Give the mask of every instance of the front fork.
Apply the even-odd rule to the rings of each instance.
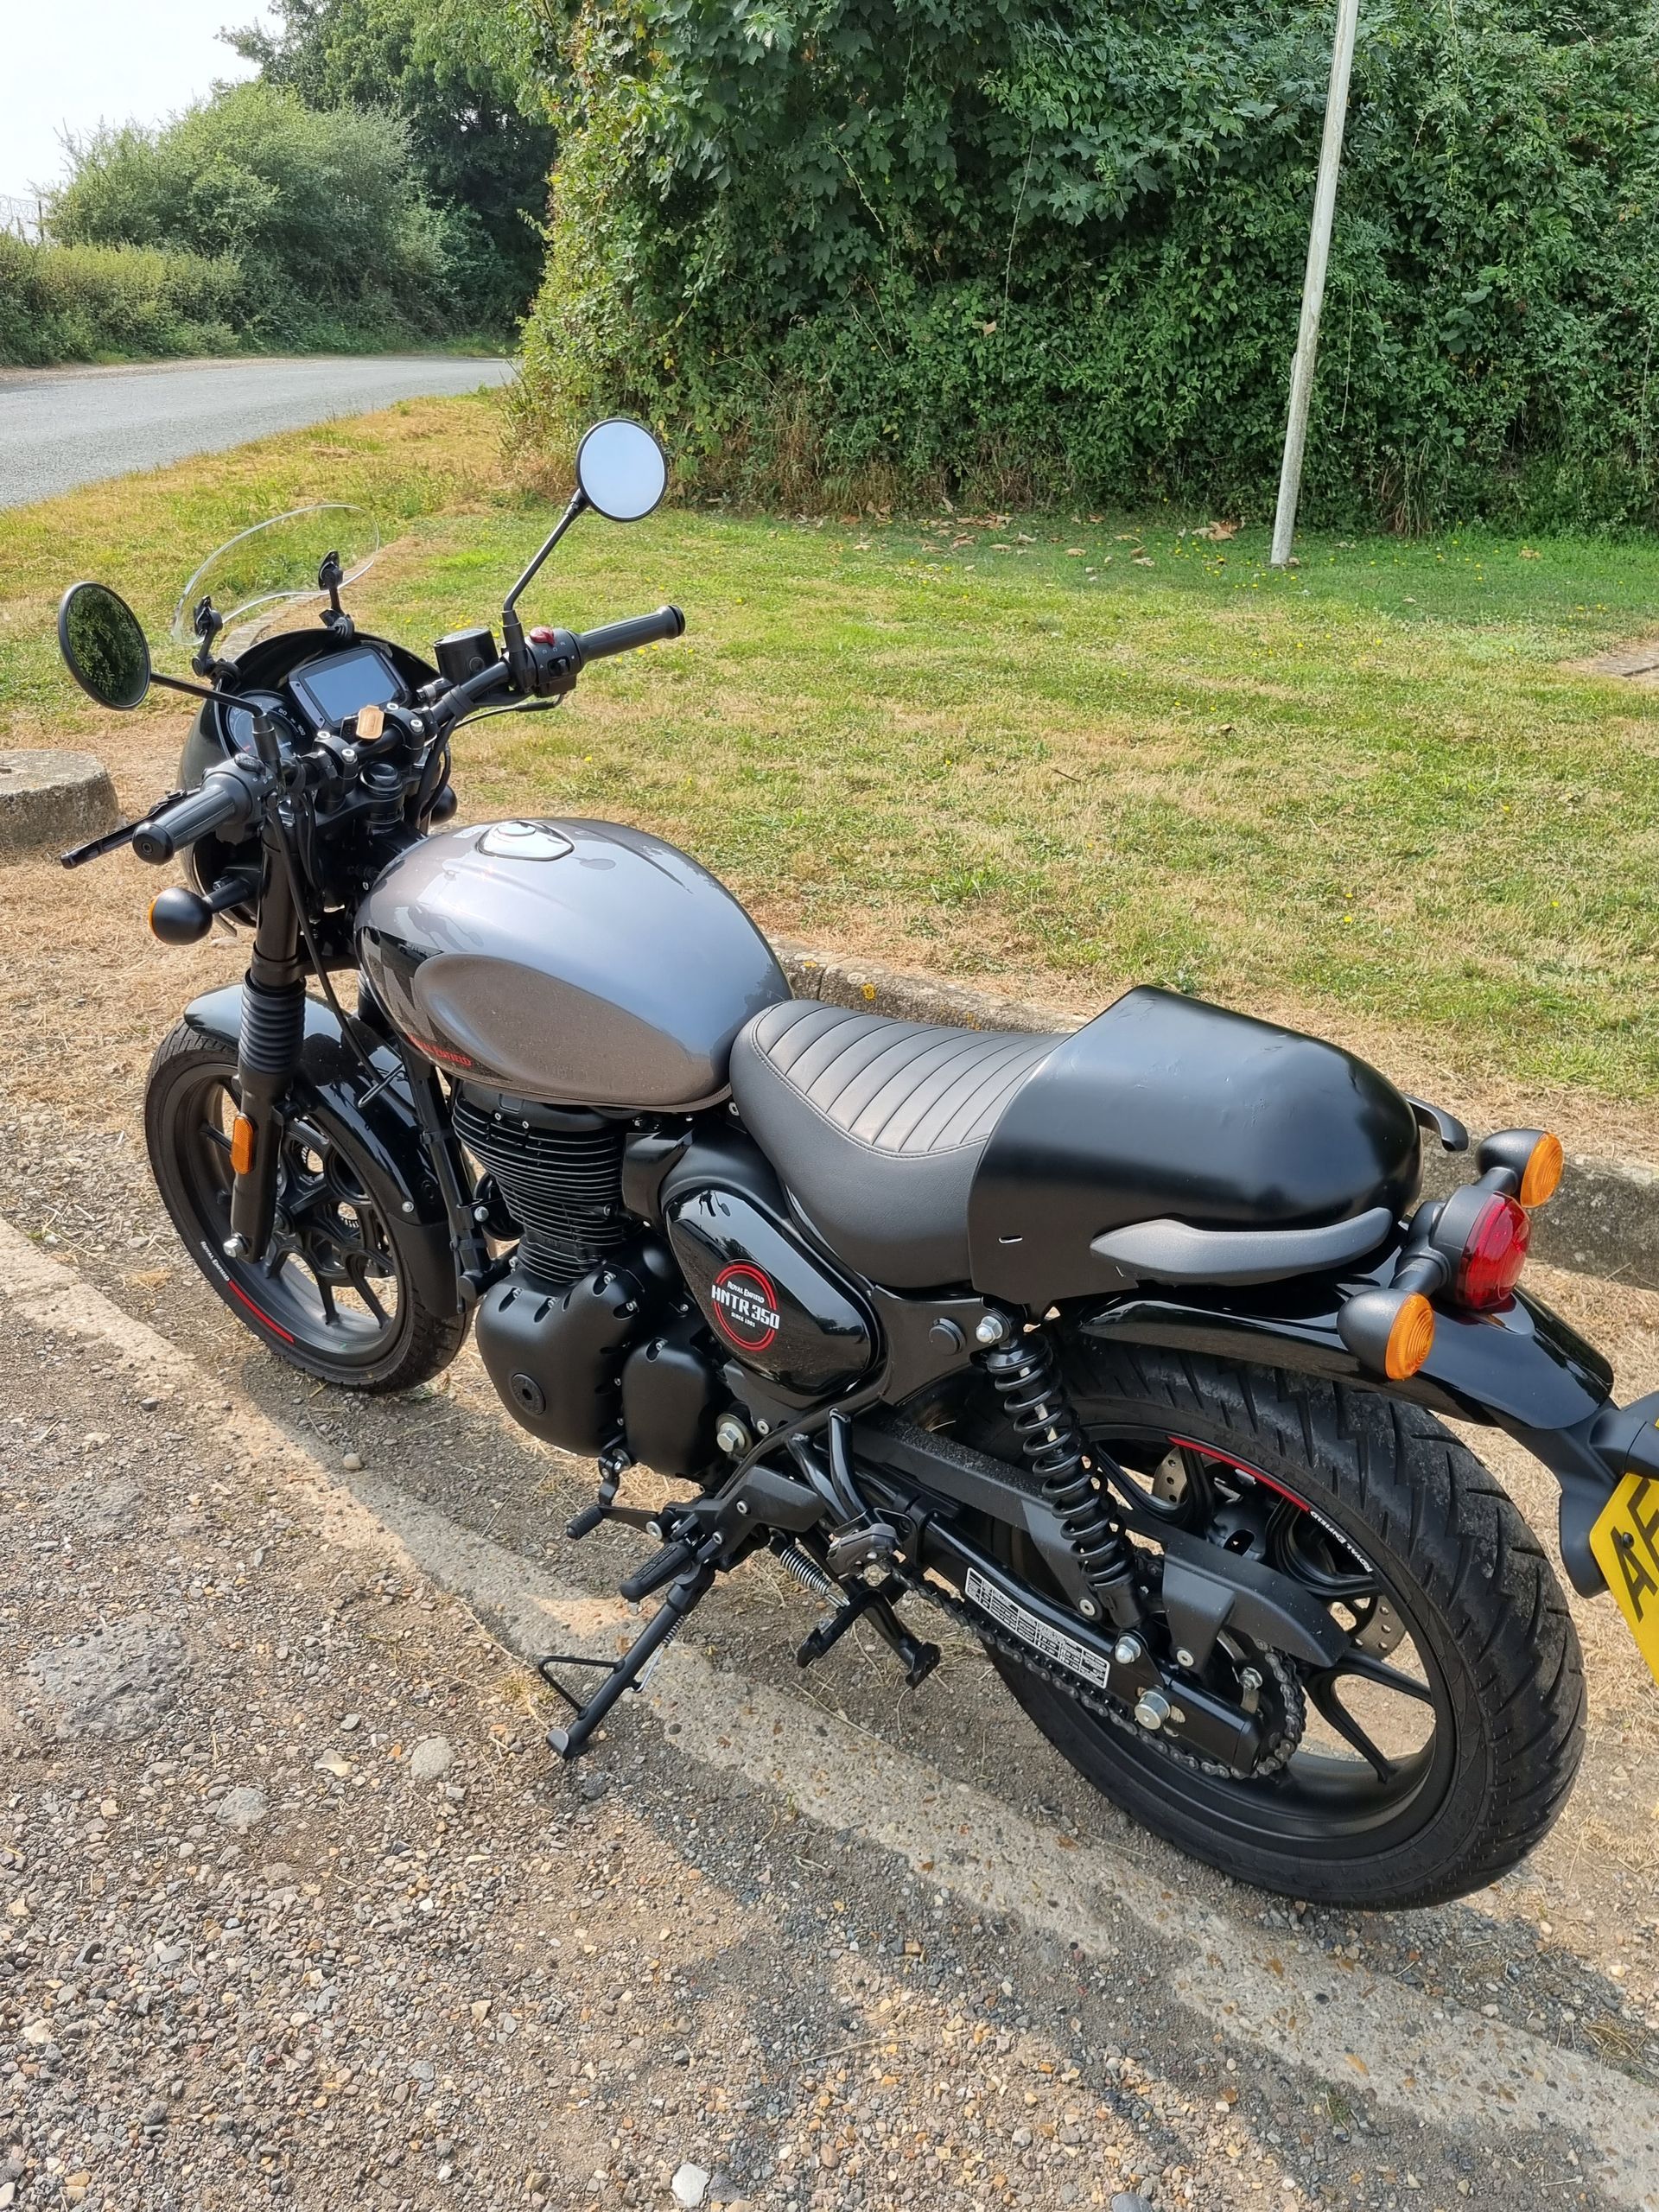
[[[244,987],[238,1056],[238,1111],[232,1132],[232,1159],[234,1173],[226,1252],[232,1258],[258,1260],[270,1243],[275,1220],[284,1127],[281,1108],[300,1063],[304,1038],[306,968],[301,955],[300,923],[276,824],[269,822],[264,834],[262,881],[253,945]]]

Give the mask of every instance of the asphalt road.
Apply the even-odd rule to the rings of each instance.
[[[506,359],[430,356],[276,358],[185,362],[120,367],[0,372],[0,508],[46,499],[90,481],[161,466],[194,454],[224,449],[266,435],[342,416],[359,414],[412,397],[465,392],[505,381],[512,371]]]

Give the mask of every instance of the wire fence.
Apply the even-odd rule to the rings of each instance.
[[[29,243],[38,243],[43,235],[44,202],[41,196],[34,194],[20,195],[0,194],[0,228]]]

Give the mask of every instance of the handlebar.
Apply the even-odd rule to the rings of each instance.
[[[199,788],[162,807],[135,827],[130,841],[136,856],[151,866],[167,865],[180,851],[209,833],[228,828],[239,834],[253,820],[272,784],[264,769],[239,760],[211,769]],[[580,633],[560,631],[532,632],[530,687],[535,694],[561,693],[569,690],[577,671],[591,662],[682,636],[686,626],[682,610],[670,604],[647,614],[626,619]],[[453,725],[477,702],[513,680],[513,664],[505,658],[478,671],[429,702],[423,709],[433,740],[427,766],[441,758],[438,745]],[[425,737],[414,709],[392,710],[404,728]],[[92,857],[90,848],[70,859]]]
[[[211,770],[199,788],[167,806],[136,828],[130,842],[136,856],[151,865],[166,865],[182,849],[210,832],[226,826],[245,827],[252,816],[260,797],[247,772],[232,764]]]
[[[651,613],[622,620],[575,635],[575,644],[581,665],[655,643],[677,639],[683,633],[686,626],[683,613],[677,607],[669,604]]]

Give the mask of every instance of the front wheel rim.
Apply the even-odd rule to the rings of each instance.
[[[284,1127],[275,1230],[261,1261],[234,1261],[225,1255],[232,1185],[229,1123],[236,1110],[232,1070],[206,1072],[180,1100],[174,1117],[172,1149],[175,1169],[200,1239],[233,1304],[278,1339],[323,1363],[359,1370],[381,1364],[401,1337],[408,1294],[405,1273],[385,1219],[348,1156],[318,1116],[296,1115]]]

